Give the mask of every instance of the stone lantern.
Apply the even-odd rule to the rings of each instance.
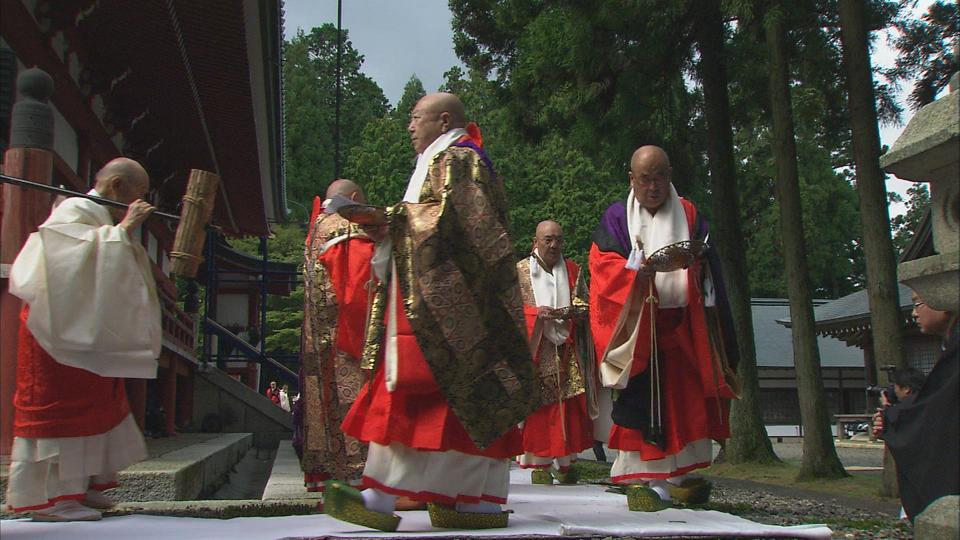
[[[914,290],[934,309],[956,313],[960,304],[960,217],[960,122],[960,84],[955,73],[950,82],[948,94],[920,109],[913,117],[888,153],[880,157],[880,167],[902,179],[915,182],[926,182],[930,183],[932,231],[935,254],[899,264],[898,269],[899,280]]]

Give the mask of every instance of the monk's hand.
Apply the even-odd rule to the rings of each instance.
[[[883,417],[882,410],[878,409],[876,413],[873,415],[872,422],[872,437],[877,438],[882,434],[883,430]]]
[[[655,276],[656,270],[649,265],[646,261],[642,261],[638,269],[638,274],[646,277],[650,277]]]
[[[138,199],[129,205],[125,215],[119,225],[123,229],[128,232],[133,229],[141,225],[149,216],[154,211],[154,207],[145,201]]]
[[[537,317],[543,319],[549,320],[555,318],[554,309],[550,307],[546,306],[539,306],[538,309]]]

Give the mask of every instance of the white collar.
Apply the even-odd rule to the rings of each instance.
[[[656,213],[652,214],[637,201],[632,188],[627,198],[627,222],[632,248],[631,258],[647,257],[666,245],[690,239],[689,227],[684,209],[675,188],[671,182],[668,197]],[[688,302],[687,285],[687,271],[682,269],[671,272],[657,272],[655,280],[660,308],[685,307]],[[637,254],[639,240],[642,247],[641,253]]]
[[[417,203],[430,165],[433,160],[437,155],[445,150],[460,138],[468,132],[463,128],[454,128],[435,139],[422,153],[418,155],[415,169],[409,180],[407,189],[403,198],[404,202]]]

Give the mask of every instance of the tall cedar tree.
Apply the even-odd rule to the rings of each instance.
[[[712,231],[717,244],[723,248],[718,251],[740,350],[737,372],[742,384],[741,398],[733,402],[731,408],[731,436],[724,448],[724,459],[731,463],[759,462],[766,463],[779,461],[774,452],[763,421],[759,399],[759,386],[749,284],[742,276],[747,275],[746,251],[740,220],[739,199],[727,87],[724,22],[719,0],[703,0],[696,28],[700,58],[697,65],[704,95],[704,111],[707,123],[708,141],[707,151],[709,158],[713,199]]]
[[[798,479],[845,477],[846,473],[838,457],[831,432],[820,370],[820,358],[815,331],[800,199],[799,179],[791,102],[787,42],[788,37],[784,22],[784,8],[779,1],[773,0],[768,11],[763,14],[765,36],[769,57],[768,71],[770,100],[774,134],[773,153],[776,164],[776,195],[780,209],[780,228],[783,241],[785,271],[790,302],[790,314],[794,356],[803,431],[803,454]]]

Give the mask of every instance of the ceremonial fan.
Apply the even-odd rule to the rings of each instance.
[[[189,278],[195,278],[199,264],[204,260],[201,255],[206,237],[205,230],[210,221],[215,203],[217,189],[220,181],[219,176],[207,171],[193,169],[190,173],[186,190],[181,202],[182,208],[180,216],[154,210],[150,215],[173,221],[179,222],[172,251],[170,252],[171,272]],[[5,175],[0,175],[0,182],[72,197],[86,198],[102,205],[125,209],[130,205],[108,199]]]
[[[345,219],[353,223],[360,225],[374,226],[385,225],[388,223],[385,208],[376,206],[358,203],[341,195],[335,195],[324,202],[324,214],[330,214],[337,213]]]
[[[657,341],[656,318],[656,307],[657,300],[653,290],[654,279],[651,275],[648,279],[648,294],[644,301],[646,307],[649,311],[648,318],[650,322],[650,348],[651,352],[650,363],[650,412],[649,425],[644,432],[644,438],[649,442],[661,448],[665,446],[665,436],[662,425],[661,390],[659,352]],[[655,272],[670,272],[686,268],[693,264],[705,251],[707,245],[705,241],[693,240],[684,240],[667,245],[657,250],[644,260],[646,268]]]
[[[645,259],[645,263],[646,267],[656,272],[669,272],[689,267],[696,259],[702,255],[706,247],[706,241],[692,240],[684,240],[667,245],[659,249]]]

